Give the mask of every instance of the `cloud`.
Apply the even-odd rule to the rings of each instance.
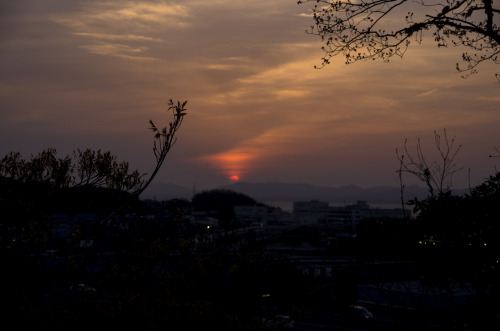
[[[95,39],[108,40],[120,40],[143,41],[150,41],[159,42],[164,41],[160,38],[159,38],[130,34],[124,35],[126,34],[112,34],[100,33],[80,32],[75,32],[74,35],[79,36],[87,37]]]
[[[472,139],[471,150],[499,139],[491,124],[500,122],[498,87],[488,74],[498,68],[488,65],[476,76],[463,80],[453,71],[457,49],[437,49],[433,42],[410,48],[403,58],[384,63],[376,61],[361,62],[346,66],[342,58],[333,59],[332,64],[319,71],[313,67],[321,63],[321,39],[304,32],[313,22],[306,9],[289,0],[141,1],[79,1],[52,0],[34,3],[33,7],[17,2],[9,4],[12,11],[2,23],[0,50],[0,138],[6,142],[1,149],[13,148],[29,152],[41,145],[58,148],[59,143],[73,147],[102,146],[148,171],[151,146],[147,125],[149,117],[158,122],[170,120],[165,111],[168,98],[188,101],[188,115],[179,134],[179,140],[157,180],[185,180],[192,184],[191,179],[203,173],[208,182],[237,170],[247,173],[241,178],[280,178],[286,171],[289,180],[316,180],[330,184],[350,180],[344,171],[375,174],[373,181],[384,182],[383,173],[393,174],[394,148],[407,137],[423,136],[446,127],[458,138]],[[483,128],[488,125],[488,136]]]
[[[303,90],[297,89],[284,89],[280,90],[273,91],[276,96],[278,100],[280,100],[284,99],[288,100],[291,98],[303,98],[310,94],[310,91]]]
[[[189,10],[186,6],[178,4],[143,2],[145,1],[109,1],[104,3],[92,2],[85,4],[77,11],[52,16],[52,20],[73,30],[72,34],[89,40],[92,44],[80,45],[79,47],[95,54],[139,60],[149,60],[155,57],[142,55],[150,49],[144,45],[151,42],[156,43],[163,42],[163,39],[157,36],[159,28],[184,28],[188,27]],[[119,40],[122,44],[112,43]],[[129,43],[140,44],[136,46]]]
[[[290,152],[282,148],[290,136],[286,127],[279,127],[270,129],[254,137],[241,141],[235,146],[227,150],[213,154],[210,154],[199,157],[192,158],[191,161],[202,164],[208,162],[222,174],[227,177],[235,175],[243,179],[249,174],[256,171],[263,167],[268,167],[270,159]]]
[[[428,96],[438,91],[440,89],[435,88],[437,89],[434,89],[418,94],[417,97],[421,97]]]
[[[103,5],[98,5],[99,12],[89,15],[94,21],[121,21],[125,20],[134,21],[143,21],[147,23],[156,22],[164,22],[165,20],[169,23],[173,22],[175,18],[184,18],[188,16],[188,11],[187,7],[178,4],[156,3],[149,3],[142,1],[130,1],[128,2],[119,1],[112,3],[107,3]],[[184,22],[175,20],[175,26],[186,26]]]
[[[126,27],[139,27],[145,30],[151,31],[153,26],[158,23],[172,27],[186,27],[190,25],[185,21],[189,15],[189,11],[186,6],[177,4],[155,3],[140,1],[106,1],[105,3],[99,2],[91,2],[84,5],[80,10],[68,15],[54,16],[52,19],[57,22],[68,26],[78,30],[97,29],[107,30],[120,29]]]
[[[498,96],[494,96],[490,97],[480,96],[478,99],[482,101],[493,102],[500,102],[500,97]]]
[[[149,49],[146,47],[133,47],[126,45],[122,44],[100,43],[101,44],[85,45],[78,46],[83,49],[84,49],[93,54],[114,56],[128,59],[137,60],[147,61],[152,60],[156,60],[157,58],[139,55],[144,53]]]

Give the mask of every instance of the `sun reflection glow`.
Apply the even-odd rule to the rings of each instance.
[[[219,153],[220,154],[211,155],[203,157],[203,160],[211,163],[214,167],[218,168],[221,173],[232,182],[236,182],[240,181],[241,177],[248,173],[252,167],[252,163],[256,157],[247,152],[231,151],[227,152]]]

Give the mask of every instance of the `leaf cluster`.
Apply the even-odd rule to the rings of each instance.
[[[188,101],[174,103],[172,99],[170,99],[168,105],[168,111],[171,111],[173,116],[173,121],[169,122],[167,126],[160,128],[150,119],[149,121],[150,127],[154,135],[154,141],[153,150],[156,160],[156,165],[149,179],[145,183],[145,184],[134,192],[137,196],[141,194],[152,181],[161,167],[167,154],[175,143],[177,139],[175,135],[180,128],[182,124],[184,117],[187,113],[185,107]]]
[[[181,104],[179,100],[176,105],[170,98],[168,106],[168,110],[173,112],[174,120],[160,130],[151,119],[149,121],[150,125],[150,129],[153,131],[155,140],[153,149],[155,156],[158,161],[162,160],[168,152],[171,146],[175,144],[176,140],[174,136],[180,127],[182,123],[184,117],[187,113],[185,107],[188,101],[185,101]]]
[[[29,184],[38,183],[54,189],[59,189],[75,187],[102,187],[124,191],[130,191],[142,186],[142,175],[136,170],[130,172],[128,162],[117,162],[116,157],[109,152],[94,151],[90,149],[73,151],[72,156],[67,156],[62,158],[58,157],[55,149],[49,148],[36,155],[32,155],[30,159],[24,159],[19,152],[10,152],[0,160],[0,177],[10,181],[22,184]]]

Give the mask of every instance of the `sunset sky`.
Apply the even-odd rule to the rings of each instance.
[[[463,146],[456,163],[465,169],[454,177],[455,186],[467,187],[469,167],[472,186],[480,183],[500,165],[500,158],[488,158],[500,145],[500,85],[494,76],[500,66],[489,63],[479,67],[479,73],[463,80],[454,68],[461,58],[460,48],[437,48],[430,36],[420,45],[414,42],[403,58],[386,63],[379,61],[345,65],[343,57],[334,59],[331,65],[319,70],[313,67],[321,64],[321,40],[304,32],[313,22],[311,4],[298,5],[295,0],[231,0],[131,1],[4,0],[0,4],[0,157],[11,151],[20,151],[26,158],[52,146],[62,158],[77,149],[91,148],[109,151],[141,172],[150,172],[154,169],[153,139],[148,122],[150,118],[161,127],[172,119],[166,111],[168,99],[187,101],[188,112],[175,145],[155,181],[207,189],[237,181],[303,183],[336,187],[349,184],[367,187],[378,185],[398,186],[396,148],[402,148],[405,137],[413,147],[419,136],[430,159],[433,154],[433,132],[445,130]]]

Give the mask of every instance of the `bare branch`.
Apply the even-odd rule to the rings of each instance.
[[[425,157],[420,139],[417,140],[417,144],[415,149],[415,153],[411,153],[408,148],[407,139],[405,139],[404,146],[404,152],[401,154],[397,148],[396,152],[400,165],[399,171],[401,183],[402,173],[407,173],[416,177],[425,184],[431,197],[448,192],[452,186],[452,176],[456,173],[464,168],[458,168],[454,161],[462,145],[455,146],[455,138],[449,139],[444,129],[444,143],[441,139],[441,135],[436,132],[434,134],[435,146],[439,155],[439,160],[428,163]]]
[[[321,69],[329,63],[333,57],[344,56],[346,65],[367,59],[389,61],[393,56],[402,57],[410,46],[412,37],[418,42],[422,41],[424,31],[431,30],[438,47],[457,46],[465,46],[474,53],[462,53],[462,60],[467,65],[463,67],[457,64],[456,69],[466,77],[477,72],[477,65],[486,62],[500,63],[500,29],[497,24],[500,16],[499,2],[488,0],[437,0],[431,2],[427,0],[412,1],[406,0],[363,0],[359,1],[343,0],[305,0],[297,3],[316,2],[313,10],[315,23],[307,33],[319,36],[324,43]],[[407,8],[407,15],[402,14]]]

